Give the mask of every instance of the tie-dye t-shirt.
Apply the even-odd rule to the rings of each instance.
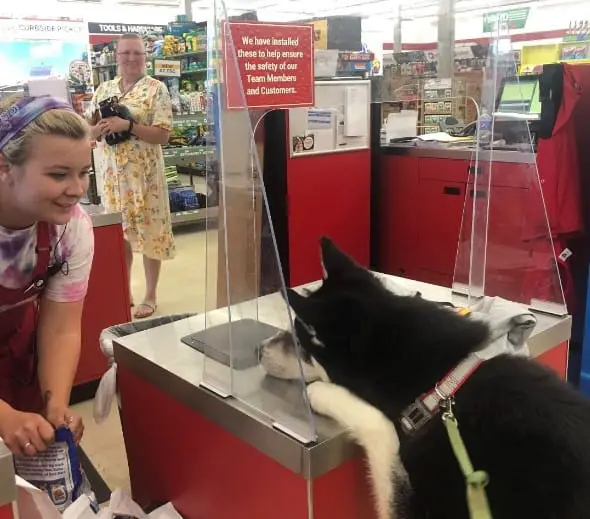
[[[76,302],[82,300],[86,295],[94,251],[94,235],[92,221],[83,208],[78,205],[74,210],[70,222],[65,226],[50,226],[50,233],[53,252],[52,251],[50,264],[67,260],[67,266],[49,279],[44,295],[47,299],[57,302]],[[37,243],[37,225],[23,230],[10,230],[0,226],[0,286],[9,289],[27,288],[32,281],[37,259],[35,248]]]

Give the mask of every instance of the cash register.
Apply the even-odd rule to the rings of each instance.
[[[494,114],[494,140],[504,140],[507,146],[519,145],[533,143],[536,150],[540,127],[542,107],[541,98],[540,75],[506,77],[502,82],[496,102],[496,110]]]

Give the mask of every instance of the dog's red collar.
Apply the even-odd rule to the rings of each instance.
[[[404,431],[409,434],[417,431],[429,422],[439,411],[443,402],[452,399],[465,382],[472,374],[483,362],[478,356],[471,355],[460,363],[444,377],[440,380],[434,388],[417,399],[401,413],[401,425]]]

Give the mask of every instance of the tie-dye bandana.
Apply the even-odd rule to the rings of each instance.
[[[68,104],[56,98],[45,96],[41,97],[26,97],[16,103],[0,114],[0,152],[5,146],[11,140],[29,124],[38,117],[49,110],[56,109],[63,109],[73,111],[73,108]]]

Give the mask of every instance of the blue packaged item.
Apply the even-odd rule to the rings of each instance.
[[[189,187],[182,186],[177,188],[170,189],[169,196],[171,212],[179,212],[200,209],[197,196],[193,189]]]
[[[84,493],[88,498],[96,512],[99,508],[86,476],[81,467],[77,446],[75,444],[72,432],[66,428],[59,428],[55,434],[55,441],[46,451],[33,456],[27,456],[15,459],[15,470],[18,475],[31,484],[47,493],[53,503],[60,512],[63,512]]]
[[[184,211],[199,209],[198,199],[197,199],[196,194],[192,189],[188,189],[181,192],[181,203]]]

